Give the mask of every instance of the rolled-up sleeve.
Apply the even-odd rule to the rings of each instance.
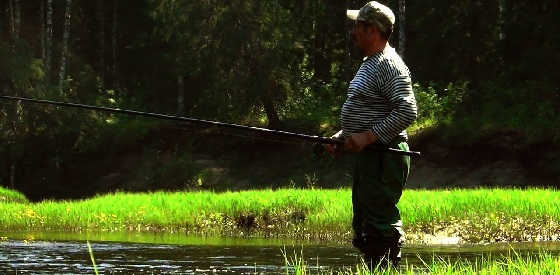
[[[385,85],[381,88],[381,92],[388,101],[391,107],[391,112],[382,120],[374,124],[372,128],[373,132],[382,143],[386,144],[390,143],[392,139],[407,128],[417,117],[417,109],[416,100],[413,92],[410,75],[400,75],[394,77],[385,83]]]

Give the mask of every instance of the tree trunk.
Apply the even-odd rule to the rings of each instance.
[[[11,189],[15,189],[15,182],[16,166],[15,162],[13,162],[10,167],[10,187]]]
[[[40,33],[41,53],[41,57],[43,62],[45,62],[46,58],[46,33],[45,12],[45,0],[40,0],[40,15],[39,13],[40,21],[40,26],[41,28]]]
[[[405,57],[406,32],[406,0],[398,0],[399,19],[398,36],[399,34],[398,52],[402,59],[406,58]]]
[[[8,0],[8,13],[9,29],[10,35],[14,40],[18,40],[19,38],[21,22],[21,8],[20,1],[18,0]]]
[[[105,55],[105,21],[104,16],[105,12],[104,1],[106,0],[98,0],[97,18],[98,24],[98,38],[99,42],[98,55],[99,64],[100,84],[101,89],[103,90],[105,85]]]
[[[17,141],[18,131],[17,126],[19,118],[18,113],[18,107],[20,106],[19,100],[7,108],[7,120],[11,129],[11,135],[8,135],[8,151],[17,150],[15,145]],[[16,154],[11,153],[9,159],[10,164],[9,179],[10,188],[14,189],[15,187],[16,163],[17,159]],[[13,84],[13,81],[10,80],[7,90],[12,91],[11,95],[18,96],[16,88]]]
[[[261,97],[264,109],[268,119],[268,126],[266,127],[273,129],[280,129],[281,127],[279,118],[274,105],[270,97],[266,96]],[[266,91],[265,94],[269,94]]]
[[[265,88],[261,97],[264,109],[268,119],[268,128],[275,129],[281,129],[281,122],[280,120],[272,99],[274,94],[278,88],[277,83],[273,80],[268,80],[268,87],[265,86]],[[267,80],[261,80],[265,82]]]
[[[113,10],[113,14],[112,35],[112,67],[111,71],[112,77],[112,82],[113,80],[112,86],[114,90],[117,90],[119,85],[118,83],[117,74],[117,40],[118,22],[117,17],[118,5],[118,1],[120,0],[114,0]]]
[[[475,35],[479,37],[480,33],[476,32],[479,30],[480,18],[481,14],[478,9],[482,6],[481,1],[471,1],[471,5],[470,7],[471,11],[469,15],[470,21],[468,25],[467,24],[467,29],[471,36],[467,41],[470,48],[471,49],[479,49],[479,40],[473,38]],[[468,74],[470,80],[471,94],[478,96],[478,92],[480,87],[479,74],[479,64],[477,60],[477,57],[480,52],[470,50],[469,53],[467,62],[468,66],[465,70]]]
[[[506,19],[506,4],[507,6],[506,0],[498,0],[497,29],[497,34],[498,42],[497,40],[498,49],[496,59],[497,57],[498,70],[503,73],[505,65],[506,39],[506,33],[505,29]]]
[[[498,37],[499,41],[502,41],[506,39],[504,27],[505,28],[506,7],[506,0],[498,0]]]
[[[72,0],[67,0],[66,3],[65,19],[64,24],[63,38],[61,58],[60,66],[59,81],[59,88],[62,95],[64,88],[64,83],[66,75],[66,70],[68,55],[68,48],[70,32],[71,22],[71,6]]]
[[[7,6],[8,5],[7,9],[8,17],[9,31],[10,35],[13,35],[15,32],[15,24],[14,11],[14,7],[13,0],[8,0]]]
[[[10,151],[17,150],[15,145],[17,140],[17,121],[18,117],[17,110],[17,106],[20,104],[17,101],[16,103],[6,109],[6,115],[9,127],[12,128],[7,132],[12,132],[8,136],[7,142],[8,146],[9,153],[8,162],[10,163],[9,178],[9,184],[10,188],[14,189],[15,185],[16,161],[17,157]],[[10,87],[12,91],[12,95],[17,96],[14,87]]]
[[[184,114],[184,101],[185,95],[184,82],[184,78],[182,74],[179,74],[177,77],[177,89],[178,87],[177,94],[177,114],[181,115]]]
[[[21,22],[21,9],[20,0],[14,0],[15,7],[14,22],[14,36],[16,40],[18,40],[20,36]]]
[[[347,51],[344,66],[345,67],[344,72],[346,73],[344,77],[348,81],[352,80],[353,73],[351,69],[353,65],[353,59],[355,56],[355,48],[352,39],[350,30],[352,29],[352,24],[351,20],[345,20],[345,37],[346,49]],[[355,9],[355,6],[352,5],[354,1],[345,1],[345,10]]]
[[[51,76],[50,78],[51,72],[52,49],[53,31],[53,20],[52,22],[53,11],[52,0],[47,0],[46,5],[47,3],[46,10],[46,26],[45,49],[45,70],[46,78],[50,84]]]
[[[9,0],[8,5],[8,11],[10,30],[10,34],[14,42],[13,46],[13,50],[16,51],[16,44],[15,44],[20,37],[21,21],[21,7],[20,0]],[[12,140],[14,144],[17,139],[17,125],[19,118],[18,111],[20,108],[20,102],[18,101],[11,105],[7,111],[8,120],[11,125],[12,129]],[[11,158],[11,161],[9,175],[9,180],[10,188],[15,189],[16,173],[17,167],[16,162],[16,158]],[[13,80],[8,80],[13,95],[18,96],[18,92],[17,88],[14,84]]]

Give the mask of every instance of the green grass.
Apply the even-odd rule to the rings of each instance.
[[[351,238],[351,191],[347,189],[324,190],[320,189],[282,189],[272,190],[215,193],[207,191],[195,192],[116,193],[78,201],[46,201],[28,204],[25,200],[0,202],[0,231],[147,231],[182,232],[218,236],[272,236],[307,239],[347,240]],[[408,242],[422,242],[425,235],[457,237],[468,243],[511,241],[526,241],[555,239],[560,229],[560,192],[548,189],[475,189],[471,190],[444,190],[438,191],[406,190],[399,204]]]
[[[390,268],[383,269],[375,266],[371,272],[364,262],[353,267],[345,268],[341,270],[323,270],[319,272],[310,270],[309,267],[315,265],[305,261],[303,255],[295,253],[290,257],[284,252],[284,256],[286,268],[286,274],[336,274],[340,275],[361,274],[383,274],[387,275],[394,274],[484,274],[492,275],[513,274],[559,274],[560,270],[560,258],[554,256],[549,253],[542,253],[536,256],[531,256],[516,254],[513,250],[511,256],[502,256],[496,259],[490,257],[471,260],[461,259],[453,261],[440,258],[435,258],[430,260],[422,259],[422,264],[418,265],[410,264],[406,262],[402,263],[398,269]]]

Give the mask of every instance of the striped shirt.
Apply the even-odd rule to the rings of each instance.
[[[347,137],[352,134],[372,130],[377,139],[384,144],[388,144],[397,136],[407,139],[406,128],[417,118],[417,107],[411,83],[410,70],[393,48],[387,45],[383,51],[365,58],[354,78],[350,83],[347,98],[342,108],[341,114],[342,136]]]

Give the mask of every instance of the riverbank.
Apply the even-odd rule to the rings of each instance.
[[[177,232],[196,235],[240,237],[271,237],[348,242],[351,238],[351,190],[347,189],[284,189],[217,193],[208,191],[185,192],[114,193],[83,200],[46,201],[31,203],[6,200],[0,202],[0,231],[99,231]],[[556,240],[560,239],[560,191],[533,188],[529,189],[466,189],[431,191],[425,190],[405,190],[399,206],[409,244],[454,244],[510,242]]]
[[[12,184],[31,201],[41,201],[47,199],[80,199],[119,191],[134,192],[208,190],[220,192],[288,188],[321,188],[325,189],[348,188],[352,185],[351,174],[353,156],[349,154],[333,159],[312,144],[292,139],[280,139],[274,136],[213,128],[199,129],[191,125],[156,124],[149,126],[142,124],[140,128],[147,132],[131,142],[118,138],[106,145],[112,149],[77,153],[70,156],[57,168],[35,162],[23,172],[21,180]],[[411,132],[410,148],[423,153],[421,158],[413,158],[410,175],[406,188],[413,189],[435,189],[514,187],[520,188],[535,187],[556,187],[560,179],[560,158],[556,152],[560,149],[554,140],[531,139],[516,131],[486,131],[478,133],[476,137],[466,136],[442,126]],[[9,186],[9,181],[4,180],[0,185]],[[296,128],[292,131],[307,133]]]

